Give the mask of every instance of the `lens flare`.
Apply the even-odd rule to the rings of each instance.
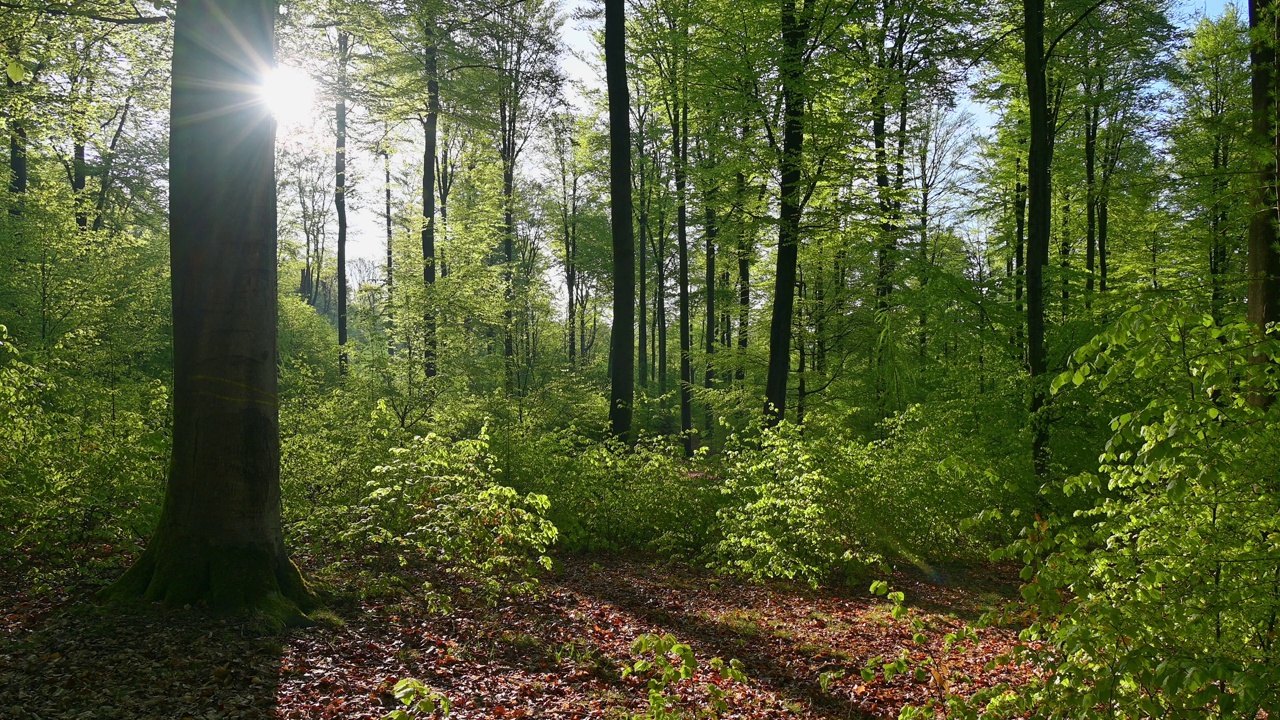
[[[281,129],[299,129],[309,124],[315,115],[316,89],[314,80],[305,72],[295,67],[281,65],[273,69],[267,74],[260,92],[263,100],[267,105]]]

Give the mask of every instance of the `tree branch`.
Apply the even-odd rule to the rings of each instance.
[[[1047,63],[1052,56],[1057,44],[1069,33],[1073,30],[1090,15],[1108,1],[1106,0],[1098,0],[1079,16],[1050,42],[1044,56],[1044,62]]]
[[[31,12],[39,14],[66,17],[74,17],[120,25],[137,25],[158,24],[168,22],[171,18],[165,15],[157,16],[115,17],[105,16],[94,13],[69,9],[61,9],[49,6],[41,7],[34,7],[0,0],[0,8]]]

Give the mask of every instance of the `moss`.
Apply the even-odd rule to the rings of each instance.
[[[99,594],[103,600],[119,602],[142,600],[161,603],[169,609],[202,602],[219,614],[247,614],[265,629],[278,630],[286,626],[314,624],[307,614],[320,608],[319,601],[297,566],[280,552],[275,552],[268,546],[220,546],[192,537],[169,532],[162,526],[142,556],[122,577]]]

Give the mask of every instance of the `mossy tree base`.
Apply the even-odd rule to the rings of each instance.
[[[281,548],[263,546],[227,546],[162,530],[152,540],[141,557],[123,576],[101,593],[103,599],[111,601],[141,600],[160,603],[169,608],[200,603],[221,614],[260,613],[273,625],[282,626],[309,622],[306,614],[317,609],[320,603],[299,569]]]

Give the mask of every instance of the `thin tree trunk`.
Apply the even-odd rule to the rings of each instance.
[[[1086,279],[1085,296],[1086,310],[1090,310],[1095,286],[1095,273],[1097,246],[1097,220],[1096,169],[1097,138],[1099,126],[1100,107],[1096,104],[1087,103],[1085,109],[1085,163],[1086,185]],[[1086,81],[1086,91],[1090,86],[1090,82]]]
[[[668,387],[667,377],[668,371],[667,305],[666,300],[666,273],[665,236],[659,243],[659,252],[656,259],[658,269],[657,282],[655,289],[655,302],[657,310],[657,349],[656,354],[658,383],[660,395],[665,397]]]
[[[22,214],[22,203],[28,188],[29,176],[29,169],[27,152],[28,138],[26,127],[20,120],[10,117],[9,122],[10,135],[9,140],[9,190],[12,195],[9,211],[11,215],[18,216]],[[12,79],[6,76],[6,83],[11,93],[17,85]]]
[[[391,183],[391,168],[389,152],[384,146],[381,153],[384,159],[385,228],[386,232],[386,258],[384,284],[386,292],[387,344],[388,354],[395,356],[395,344],[393,338],[394,320],[393,301],[394,279],[392,198]]]
[[[739,357],[736,362],[735,378],[740,384],[745,378],[746,355],[749,344],[749,318],[751,301],[750,288],[750,262],[753,249],[747,229],[745,203],[745,174],[739,170],[736,178],[739,209],[737,229],[738,293],[738,337],[737,344]],[[743,137],[745,141],[746,129],[743,127]]]
[[[81,231],[88,229],[88,218],[85,193],[87,174],[85,139],[81,131],[77,130],[73,145],[73,170],[72,187],[74,198],[76,224]]]
[[[422,241],[425,306],[424,318],[426,338],[424,350],[425,374],[429,379],[437,374],[437,335],[434,288],[436,277],[435,218],[435,169],[438,140],[438,121],[440,109],[437,58],[437,49],[432,45],[426,49],[425,66],[428,77],[428,103],[427,114],[423,120],[424,136],[423,174],[422,181]]]
[[[647,292],[648,208],[647,183],[643,140],[638,145],[640,156],[639,178],[641,199],[639,219],[639,308],[638,329],[639,333],[638,344],[639,351],[638,380],[641,387],[647,387],[649,380],[649,367],[647,313]]]
[[[1014,201],[1015,223],[1015,264],[1014,268],[1015,284],[1015,312],[1021,319],[1023,315],[1024,286],[1026,278],[1026,212],[1027,202],[1021,153],[1015,159],[1015,191]],[[1020,319],[1016,330],[1016,345],[1020,356],[1025,360],[1024,332],[1025,322]]]
[[[346,97],[347,91],[347,72],[350,36],[341,30],[338,34],[338,97],[336,109],[335,192],[335,205],[338,224],[337,257],[338,333],[340,373],[347,374],[348,358],[346,347],[348,331],[347,304],[346,250],[348,227],[346,207],[346,161],[347,115]]]
[[[1070,294],[1069,285],[1070,254],[1071,250],[1070,231],[1070,214],[1071,210],[1070,193],[1068,189],[1064,189],[1063,198],[1063,208],[1060,238],[1060,267],[1062,272],[1061,285],[1061,316],[1063,321],[1067,321],[1068,313],[1068,306]]]
[[[132,104],[134,98],[132,94],[127,97],[121,110],[120,116],[107,151],[102,159],[102,168],[92,228],[95,232],[101,230],[104,225],[106,208],[112,183],[115,157]]]
[[[692,390],[693,384],[691,350],[692,345],[689,289],[687,221],[687,197],[686,184],[688,149],[688,114],[687,99],[682,95],[673,111],[675,115],[672,129],[673,151],[675,163],[675,182],[677,210],[678,294],[680,356],[680,385],[679,394],[681,438],[686,456],[691,458],[694,448],[692,429]]]
[[[712,197],[709,193],[704,197],[704,209],[705,219],[704,234],[705,256],[706,312],[705,335],[706,363],[704,387],[707,391],[713,390],[715,373],[713,360],[716,349],[717,321],[715,297],[716,291],[716,238],[718,233],[717,220]],[[714,424],[713,411],[709,402],[706,407],[705,419],[707,443],[712,443]]]

